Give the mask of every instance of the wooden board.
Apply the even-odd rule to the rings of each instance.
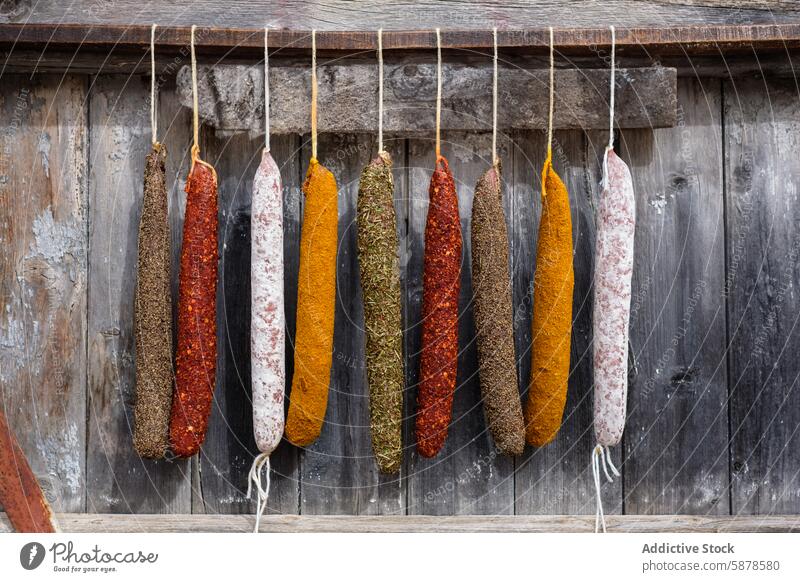
[[[138,231],[141,208],[145,157],[150,151],[149,84],[137,77],[101,76],[94,79],[90,91],[89,185],[90,207],[88,325],[88,421],[86,474],[87,490],[87,510],[91,512],[152,513],[187,513],[190,509],[190,485],[186,461],[144,460],[136,455],[132,443],[136,369],[133,314],[136,273]],[[168,149],[168,156],[181,155]]]
[[[86,77],[71,76],[6,76],[0,90],[2,148],[0,155],[0,277],[0,398],[6,417],[46,495],[56,511],[85,511],[86,494],[86,338],[88,229]]]
[[[260,531],[266,533],[314,533],[318,532],[383,533],[403,532],[416,533],[448,532],[453,533],[554,533],[560,532],[585,533],[594,532],[594,516],[583,515],[573,516],[546,515],[540,516],[462,516],[446,517],[424,516],[308,516],[270,515],[262,518]],[[185,532],[250,533],[255,519],[251,516],[235,515],[203,515],[181,516],[144,515],[130,516],[111,514],[100,515],[82,514],[59,514],[58,519],[63,531],[73,533],[149,532],[154,533]],[[800,528],[800,518],[795,515],[747,516],[688,516],[659,515],[655,516],[609,516],[607,520],[608,531],[614,533],[774,533],[797,532]],[[0,532],[10,531],[10,527],[5,515],[0,512]]]
[[[725,272],[720,83],[683,80],[679,84],[679,120],[677,128],[649,131],[622,131],[620,153],[631,169],[637,201],[637,224],[631,324],[631,345],[633,361],[628,402],[628,423],[624,438],[624,508],[626,513],[675,513],[726,514],[729,510],[728,490],[729,482],[726,454],[728,442],[726,349],[723,287]]]
[[[199,114],[205,123],[225,131],[248,131],[256,135],[263,129],[264,75],[260,66],[214,64],[197,68]],[[375,62],[342,64],[337,60],[318,65],[319,104],[318,127],[319,132],[376,132],[378,113],[378,69]],[[384,74],[384,131],[404,134],[431,133],[435,125],[437,74],[436,64],[416,58],[386,60]],[[615,126],[623,128],[651,128],[673,126],[676,118],[676,70],[654,65],[648,68],[618,70],[616,78],[616,105]],[[442,69],[442,108],[441,127],[446,130],[471,130],[487,132],[491,130],[493,74],[490,57],[474,63],[444,63]],[[570,63],[560,63],[553,80],[557,99],[553,122],[556,128],[604,129],[608,127],[607,108],[610,76],[608,68],[576,68]],[[545,69],[528,69],[504,61],[498,72],[498,124],[500,128],[545,129],[548,121],[549,70]],[[276,67],[274,61],[270,71],[272,133],[301,133],[310,131],[311,69],[304,63]],[[176,73],[181,103],[189,109],[194,105],[191,67],[184,66]]]
[[[486,426],[477,374],[477,349],[471,303],[472,292],[470,266],[471,262],[470,223],[474,187],[479,177],[491,164],[491,137],[484,134],[459,133],[446,133],[442,137],[442,153],[451,165],[459,199],[463,246],[459,316],[459,347],[458,370],[451,424],[445,445],[437,456],[426,460],[417,454],[413,426],[415,420],[422,327],[422,272],[424,252],[424,234],[428,208],[428,190],[435,160],[433,140],[409,140],[409,198],[407,251],[409,273],[406,302],[411,308],[406,324],[407,366],[414,381],[408,384],[407,413],[409,420],[406,432],[408,447],[408,513],[441,515],[513,513],[513,460],[498,455]]]
[[[731,511],[735,514],[746,513],[765,514],[800,511],[800,400],[798,352],[800,348],[800,328],[798,324],[800,301],[796,288],[800,275],[800,240],[797,227],[800,216],[797,189],[798,168],[795,154],[800,146],[797,89],[794,83],[764,83],[763,79],[752,78],[724,84],[724,96],[726,125],[725,148],[727,254],[727,275],[724,289],[728,304],[728,325],[730,340]]]

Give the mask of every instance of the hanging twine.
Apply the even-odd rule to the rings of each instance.
[[[610,26],[611,36],[611,68],[610,73],[609,128],[609,142],[604,152],[603,163],[603,176],[602,185],[605,190],[608,186],[608,180],[607,161],[609,151],[613,150],[614,144],[614,119],[615,97],[615,74],[616,70],[615,57],[615,30],[614,25]]]
[[[496,165],[499,160],[497,153],[497,114],[498,92],[498,54],[497,31],[496,26],[493,30],[493,44],[494,48],[493,59],[493,108],[492,131],[492,141],[493,163]]]
[[[378,152],[380,153],[384,152],[383,141],[383,85],[384,81],[383,58],[382,35],[382,29],[378,29],[378,67],[379,73],[378,96],[379,105],[378,116]]]
[[[253,487],[254,485],[257,493],[256,521],[253,533],[259,533],[260,520],[267,507],[270,487],[270,456],[266,453],[260,453],[255,459],[248,476],[248,481],[247,498],[250,499]],[[262,483],[262,469],[266,481]]]
[[[442,72],[441,41],[440,29],[436,27],[437,51],[437,86],[436,109],[436,127],[435,148],[437,162],[441,156],[440,137],[441,113]]]
[[[151,136],[152,144],[154,147],[158,146],[157,133],[157,118],[155,102],[156,85],[155,68],[155,41],[156,23],[152,24],[151,33],[150,49],[151,55],[151,88],[150,105],[151,127]]]
[[[553,27],[549,27],[550,49],[549,96],[548,132],[547,137],[547,158],[550,159],[552,151],[553,116],[554,108],[554,40]]]
[[[264,107],[265,121],[265,148],[268,153],[270,150],[270,102],[269,77],[269,63],[268,40],[268,27],[265,27],[264,32],[264,54],[265,58],[264,73],[264,93],[265,103]]]
[[[606,534],[606,525],[604,513],[602,505],[600,471],[601,466],[608,482],[610,483],[614,481],[609,473],[609,468],[616,477],[621,476],[611,459],[611,455],[607,448],[600,445],[596,445],[592,453],[592,471],[594,480],[596,496],[596,510],[595,533],[599,532],[602,525],[602,532]]]
[[[316,160],[317,156],[317,96],[318,90],[317,83],[316,60],[316,30],[312,30],[312,93],[311,116],[311,133],[312,160]]]
[[[195,37],[196,25],[192,25],[190,39],[191,63],[193,102],[193,136],[192,161],[196,160],[199,154],[199,111],[197,85],[197,69],[195,49]]]

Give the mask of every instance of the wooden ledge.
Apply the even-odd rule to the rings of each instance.
[[[365,533],[414,533],[437,532],[464,533],[547,533],[560,532],[577,533],[594,531],[594,516],[462,516],[448,517],[426,516],[316,516],[270,515],[262,518],[261,531],[277,533],[322,532]],[[106,532],[110,533],[133,532],[171,533],[212,532],[228,533],[252,531],[254,517],[249,515],[192,515],[58,514],[58,521],[63,532],[76,533]],[[708,516],[666,515],[658,516],[628,515],[624,516],[607,516],[608,531],[622,533],[651,533],[655,532],[686,533],[732,533],[765,532],[775,533],[800,531],[800,516]],[[10,526],[4,514],[0,513],[0,532],[10,532]]]

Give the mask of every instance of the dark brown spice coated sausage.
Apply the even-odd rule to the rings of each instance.
[[[477,183],[472,210],[471,236],[472,246],[472,282],[479,367],[478,373],[487,424],[499,452],[506,455],[521,455],[525,446],[525,429],[516,371],[513,324],[513,306],[508,254],[509,244],[502,200],[499,161],[483,174]]]
[[[28,463],[15,437],[11,432],[5,416],[0,408],[0,501],[15,531],[23,533],[50,533],[58,531],[50,508]]]
[[[429,188],[429,209],[426,223],[423,286],[423,322],[420,378],[416,432],[418,453],[424,457],[433,457],[441,450],[447,436],[457,375],[458,337],[458,304],[460,288],[462,241],[457,196],[454,181],[445,158],[439,157]]]
[[[193,151],[193,165],[186,187],[187,196],[180,270],[178,316],[178,341],[176,357],[176,392],[172,407],[170,427],[170,439],[173,452],[180,457],[188,457],[197,453],[204,440],[216,381],[216,294],[218,263],[218,221],[217,176],[212,166],[198,159]]]

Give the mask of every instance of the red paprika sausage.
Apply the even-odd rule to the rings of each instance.
[[[457,197],[454,181],[445,158],[439,156],[429,189],[429,208],[426,222],[423,285],[423,323],[418,412],[416,423],[417,447],[421,457],[434,457],[445,443],[451,416],[452,403],[456,384],[458,347],[458,304],[460,287],[462,240]]]
[[[0,502],[15,531],[26,533],[49,533],[58,531],[52,512],[26,459],[20,446],[11,431],[4,414],[0,408]]]
[[[198,452],[205,436],[215,386],[217,349],[216,342],[216,295],[218,260],[218,221],[217,176],[212,166],[199,159],[194,149],[192,168],[185,188],[187,196],[180,270],[178,310],[178,341],[176,357],[176,392],[171,412],[170,437],[173,452],[180,457],[192,456]]]

